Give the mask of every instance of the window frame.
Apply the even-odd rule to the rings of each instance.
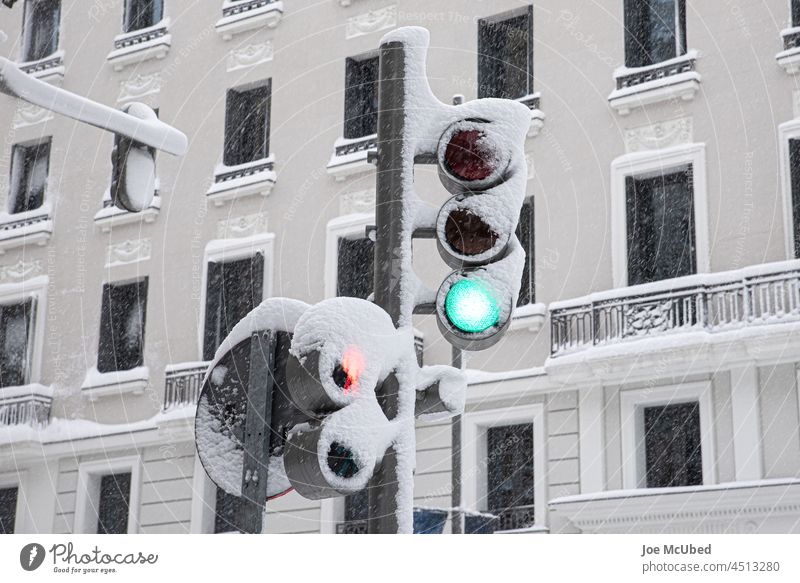
[[[50,175],[52,156],[52,136],[44,136],[37,139],[14,143],[11,150],[9,170],[9,185],[5,208],[5,214],[9,217],[15,218],[49,213],[49,205]],[[47,155],[47,168],[44,186],[42,196],[42,202],[39,206],[35,208],[17,212],[13,212],[11,194],[16,188],[18,192],[24,185],[19,185],[15,184],[15,161],[17,158],[17,149],[21,148],[29,151],[33,149],[37,149],[45,144],[48,144]],[[19,175],[18,179],[23,182],[23,177]]]
[[[223,147],[222,164],[227,168],[234,168],[251,164],[261,161],[269,160],[272,154],[270,149],[272,128],[271,126],[272,100],[272,77],[254,82],[227,88],[225,95],[225,115],[223,129]],[[230,142],[229,123],[231,115],[230,108],[231,94],[240,94],[264,88],[266,88],[267,94],[266,102],[264,147],[265,153],[263,157],[243,162],[239,161],[229,165],[229,158],[232,154],[230,150],[231,146]]]
[[[28,378],[25,384],[19,386],[28,386],[37,384],[41,379],[41,364],[44,345],[47,298],[47,291],[49,280],[49,276],[40,276],[31,280],[18,283],[0,286],[0,305],[8,305],[23,302],[32,297],[35,306],[32,311],[33,325],[31,326],[33,339],[27,348],[29,353]],[[2,387],[0,391],[0,397],[4,390],[13,387]]]
[[[478,98],[484,97],[481,88],[485,85],[482,83],[481,66],[481,55],[484,55],[481,30],[483,25],[488,24],[498,24],[504,21],[523,16],[527,16],[527,29],[528,39],[527,62],[527,83],[526,94],[514,99],[519,99],[535,94],[534,84],[535,80],[534,75],[534,6],[531,4],[478,19],[477,24],[477,74],[476,78],[477,84],[476,93]]]
[[[534,525],[530,528],[541,528],[546,526],[547,513],[548,483],[546,471],[547,458],[547,448],[544,424],[544,404],[539,403],[520,407],[504,408],[465,413],[462,417],[461,442],[463,456],[461,469],[462,497],[463,506],[480,510],[486,510],[487,498],[487,430],[491,427],[531,423],[533,428],[534,506]]]
[[[30,52],[31,50],[30,44],[32,40],[29,36],[30,32],[30,28],[28,20],[29,16],[28,12],[30,5],[37,2],[39,0],[25,0],[23,7],[22,36],[20,46],[20,61],[24,63],[33,63],[47,59],[58,53],[61,41],[61,24],[62,0],[54,0],[57,6],[58,16],[58,22],[55,29],[55,40],[53,50],[48,54],[35,59],[31,58]]]
[[[76,505],[74,519],[74,533],[79,534],[97,534],[100,488],[100,480],[104,475],[127,472],[131,472],[131,484],[127,532],[129,534],[136,534],[139,530],[139,522],[142,480],[142,461],[140,455],[133,455],[124,457],[105,459],[80,463],[78,470],[78,481],[76,491]]]
[[[672,0],[674,4],[675,46],[675,54],[671,57],[660,61],[634,65],[629,64],[629,47],[633,36],[629,33],[628,18],[628,9],[629,3],[636,3],[649,2],[649,0],[624,0],[623,7],[623,22],[624,38],[623,42],[624,50],[624,59],[625,67],[631,69],[636,69],[656,66],[662,63],[679,58],[687,54],[688,48],[686,26],[686,11],[685,0]]]
[[[651,407],[699,402],[703,486],[716,484],[715,465],[716,455],[714,447],[712,385],[710,381],[687,383],[621,391],[620,399],[623,489],[646,489],[646,472],[644,426],[644,408]]]
[[[154,22],[144,27],[134,29],[130,28],[131,22],[129,22],[129,16],[132,4],[138,0],[125,0],[123,7],[123,19],[122,26],[123,34],[134,34],[138,32],[158,25],[164,18],[165,0],[159,0],[161,3],[161,14],[159,18],[154,20]]]
[[[204,251],[199,310],[200,316],[197,337],[198,354],[201,361],[204,353],[204,349],[206,318],[207,291],[209,272],[208,268],[209,262],[220,262],[233,261],[248,258],[259,252],[263,253],[264,263],[262,301],[272,296],[273,279],[272,278],[274,257],[275,233],[263,233],[254,236],[236,239],[222,239],[212,240],[208,242]]]
[[[611,166],[611,185],[612,269],[615,288],[629,287],[628,277],[627,228],[627,198],[626,181],[627,177],[658,173],[666,173],[681,166],[691,165],[693,169],[693,203],[695,234],[696,274],[708,273],[710,269],[709,250],[709,237],[705,143],[689,143],[665,149],[626,154],[615,159]]]

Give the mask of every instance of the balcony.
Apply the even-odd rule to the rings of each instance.
[[[47,206],[29,212],[14,214],[0,214],[0,255],[5,254],[6,250],[31,245],[43,246],[49,241],[53,230],[53,222]]]
[[[277,178],[274,168],[274,156],[270,155],[266,158],[234,166],[226,166],[222,163],[216,167],[214,173],[214,183],[207,192],[208,198],[213,201],[215,206],[221,206],[225,201],[257,194],[268,196],[272,190]]]
[[[342,181],[349,176],[369,171],[373,168],[368,161],[368,151],[377,149],[377,134],[373,134],[356,138],[339,138],[334,145],[334,151],[327,165],[327,173],[333,176],[336,181]]]
[[[622,67],[616,70],[614,76],[617,88],[608,96],[609,104],[621,115],[627,115],[634,108],[678,98],[685,101],[692,100],[699,90],[701,77],[696,70],[697,51],[692,50],[683,55],[657,64],[634,68]]]
[[[60,50],[40,60],[24,62],[19,64],[19,68],[24,72],[43,81],[52,82],[59,82],[63,79],[65,71],[64,60],[64,51]]]
[[[179,407],[196,404],[199,399],[203,381],[210,362],[191,362],[167,366],[165,372],[165,388],[163,406],[164,411]]]
[[[787,74],[796,74],[800,69],[800,27],[793,27],[781,31],[783,50],[775,56],[779,65],[785,70]]]
[[[19,387],[12,387],[0,389],[0,426],[28,425],[35,428],[40,428],[48,424],[52,399],[52,389],[36,384],[32,384]]]
[[[143,62],[150,59],[162,59],[166,57],[171,45],[171,34],[169,34],[169,19],[165,18],[160,22],[150,27],[118,35],[114,40],[114,49],[107,56],[107,61],[113,66],[115,71],[122,71],[125,66]]]
[[[215,25],[215,29],[224,41],[229,41],[236,34],[257,29],[262,27],[275,28],[279,23],[283,14],[283,3],[275,0],[226,0],[223,5],[223,16]]]

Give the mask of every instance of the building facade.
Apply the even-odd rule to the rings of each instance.
[[[40,79],[114,107],[143,101],[190,137],[186,157],[157,156],[157,198],[136,216],[115,209],[110,198],[112,136],[3,95],[0,101],[0,416],[0,530],[4,532],[225,532],[237,502],[215,489],[197,460],[193,437],[194,409],[206,363],[234,323],[267,296],[285,296],[311,302],[338,295],[367,297],[372,285],[372,246],[363,229],[374,221],[375,175],[366,153],[375,146],[377,47],[382,34],[398,26],[422,25],[432,32],[428,71],[433,91],[446,103],[456,96],[517,98],[532,110],[526,150],[529,168],[528,197],[518,233],[529,256],[515,320],[498,346],[467,356],[470,384],[462,421],[418,424],[415,505],[448,510],[447,532],[464,515],[466,529],[529,532],[800,532],[800,129],[800,2],[785,0],[702,2],[687,0],[618,0],[602,3],[498,0],[476,3],[406,0],[229,0],[185,2],[170,0],[20,0],[12,10],[3,7],[0,52]],[[268,532],[359,532],[364,524],[363,496],[313,503],[293,493],[268,503]],[[429,316],[415,320],[425,364],[448,363],[452,352]],[[447,273],[432,242],[422,240],[415,250],[416,269],[432,287]],[[434,168],[417,168],[418,191],[436,209],[446,197]]]

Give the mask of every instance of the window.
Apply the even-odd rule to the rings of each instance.
[[[792,225],[793,229],[794,255],[795,258],[800,258],[800,139],[789,139],[789,146],[790,174],[791,189]]]
[[[8,213],[20,213],[35,210],[43,205],[49,169],[51,142],[49,138],[38,143],[25,145],[19,144],[14,146],[12,154],[11,171],[11,186]]]
[[[22,53],[22,60],[26,62],[41,60],[58,51],[60,15],[60,0],[27,0],[25,4],[23,24]]]
[[[535,252],[534,241],[534,212],[533,199],[527,199],[522,207],[518,226],[516,234],[526,254],[525,262],[523,270],[521,286],[517,302],[517,306],[521,306],[535,303]]]
[[[791,0],[791,21],[792,27],[796,27],[800,26],[800,0]]]
[[[655,175],[626,176],[627,239],[628,265],[628,285],[633,285],[688,275],[696,272],[696,254],[693,193],[693,170],[690,164],[668,173],[659,172]]]
[[[143,362],[144,334],[145,327],[148,279],[146,278],[135,282],[124,284],[104,284],[100,338],[98,356],[98,371],[102,373],[127,370],[141,366]]]
[[[257,253],[251,257],[227,262],[208,261],[208,271],[203,354],[204,360],[211,360],[220,344],[238,322],[253,309],[260,304],[263,298],[264,253]]]
[[[517,99],[533,93],[533,7],[529,6],[521,13],[515,11],[507,15],[479,20],[478,28],[478,98],[488,97]]]
[[[656,64],[676,57],[686,53],[685,16],[685,0],[625,0],[625,66],[634,68]]]
[[[487,431],[487,506],[490,513],[501,515],[510,509],[526,506],[532,506],[534,502],[533,428],[530,423],[514,425],[489,427]]]
[[[0,488],[0,534],[14,534],[15,530],[16,512],[18,493],[18,487],[13,487],[9,488]]]
[[[369,503],[368,490],[364,489],[354,494],[345,497],[344,518],[346,522],[367,521],[369,512]]]
[[[228,166],[234,166],[266,158],[269,153],[269,125],[270,113],[271,79],[266,84],[249,89],[231,89],[227,91],[225,131],[224,164]]]
[[[366,237],[351,238],[341,237],[338,241],[337,266],[337,296],[353,297],[367,299],[369,295],[373,293],[374,269],[374,242]]]
[[[29,383],[33,325],[35,304],[33,298],[26,301],[12,304],[0,305],[0,387],[22,386]]]
[[[132,32],[153,26],[161,21],[163,16],[163,0],[127,0],[125,4],[124,32]]]
[[[378,91],[378,57],[369,58],[348,58],[346,62],[345,113],[344,136],[348,140],[372,135],[377,133]]]
[[[97,534],[126,534],[128,530],[129,505],[132,475],[130,472],[106,475],[100,477],[100,491],[97,528]]]
[[[645,407],[643,411],[645,438],[646,484],[649,488],[702,485],[703,481],[700,422],[700,402],[693,402],[663,406]]]
[[[241,498],[229,494],[221,488],[217,488],[216,495],[216,499],[214,525],[214,533],[238,532],[238,528],[236,527],[238,510],[241,502]]]

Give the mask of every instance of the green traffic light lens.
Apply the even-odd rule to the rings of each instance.
[[[462,279],[456,283],[449,289],[445,301],[445,313],[448,319],[455,327],[464,332],[471,333],[481,333],[497,324],[500,313],[500,309],[489,288],[481,282],[468,279]]]

